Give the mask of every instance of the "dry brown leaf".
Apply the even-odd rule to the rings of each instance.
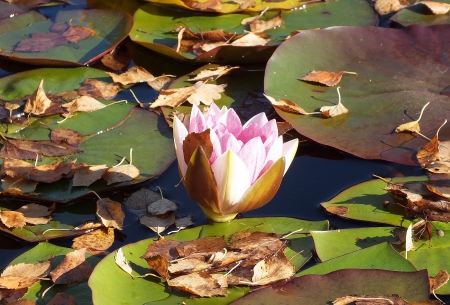
[[[196,82],[198,81],[215,80],[227,74],[236,69],[237,69],[241,68],[238,66],[216,66],[218,67],[208,68],[203,70],[194,77],[187,80],[188,81]]]
[[[21,213],[24,215],[26,223],[35,225],[40,224],[46,224],[52,219],[48,217],[46,217],[51,215],[55,208],[54,204],[50,207],[45,206],[33,203],[32,203],[25,205],[15,211]]]
[[[419,133],[421,132],[419,122],[422,116],[425,109],[429,104],[429,101],[428,103],[424,105],[421,111],[418,119],[414,121],[405,123],[398,126],[395,130],[396,133],[403,132],[409,132],[421,134]]]
[[[276,256],[273,256],[259,262],[254,266],[253,271],[253,275],[251,281],[244,283],[251,286],[258,285],[266,285],[280,280],[284,280],[292,277],[295,273],[295,268],[286,257],[283,252],[280,251]]]
[[[341,298],[337,298],[337,299],[333,301],[333,305],[345,305],[349,304],[362,305],[409,305],[407,304],[414,305],[432,305],[435,303],[428,303],[428,300],[424,303],[422,302],[418,303],[414,302],[415,303],[409,303],[397,295],[388,296],[384,295],[357,295],[353,296],[346,296]]]
[[[443,286],[449,281],[450,277],[449,273],[445,270],[440,270],[436,275],[435,277],[430,277],[430,291],[433,292],[433,291],[438,289]]]
[[[42,79],[38,87],[34,93],[29,97],[26,104],[25,105],[24,112],[31,114],[38,115],[44,114],[46,110],[50,107],[51,101],[46,95],[44,91],[43,86],[44,80]]]
[[[2,178],[2,182],[1,186],[3,190],[2,192],[3,194],[8,193],[8,194],[15,193],[18,191],[23,194],[29,193],[33,193],[35,190],[37,186],[38,182],[36,181],[29,180],[22,178],[14,178],[6,176],[6,177]]]
[[[140,175],[140,172],[138,168],[131,164],[127,164],[125,165],[121,165],[109,168],[103,175],[103,179],[107,182],[107,185],[120,182],[130,181],[136,178]]]
[[[295,103],[289,100],[283,99],[277,101],[272,97],[264,94],[264,95],[270,102],[273,106],[284,111],[292,113],[307,115],[312,113],[310,113],[306,112],[303,108],[299,106]]]
[[[168,272],[168,263],[167,259],[160,255],[152,255],[154,256],[146,257],[145,259],[150,268],[160,275],[161,276],[166,279],[167,279],[171,278]]]
[[[71,146],[66,144],[56,144],[50,141],[45,140],[41,141],[7,139],[5,144],[2,148],[0,152],[0,157],[4,158],[30,160],[35,160],[37,156],[41,156],[42,155],[52,157],[56,157],[69,155],[78,153],[83,152],[76,147]]]
[[[239,9],[243,9],[243,10],[256,6],[256,2],[253,0],[233,0],[234,3],[240,4]]]
[[[383,15],[399,11],[399,10],[408,6],[409,6],[409,2],[403,3],[406,1],[398,0],[374,0],[375,2],[374,9],[381,15]]]
[[[79,95],[84,95],[92,97],[96,99],[100,99],[111,100],[116,96],[120,89],[118,85],[114,83],[106,83],[98,80],[92,79],[85,79],[77,91]]]
[[[193,225],[193,220],[192,216],[188,215],[189,216],[180,217],[182,218],[177,218],[175,221],[175,226],[180,230],[190,226]]]
[[[154,76],[144,68],[139,66],[134,66],[124,73],[123,73],[119,75],[114,73],[109,72],[105,72],[109,75],[110,75],[113,80],[113,82],[118,83],[122,85],[126,85],[138,83],[151,81],[155,79],[155,76]]]
[[[171,275],[178,274],[183,274],[203,271],[213,266],[209,263],[205,262],[204,258],[199,258],[195,257],[193,258],[187,258],[178,260],[170,263],[168,270],[169,271]]]
[[[84,95],[79,97],[68,103],[63,104],[62,107],[66,108],[67,111],[72,112],[89,112],[98,110],[103,108],[106,107],[106,106],[94,98],[90,96],[89,96]]]
[[[416,2],[415,5],[424,5],[432,14],[436,15],[440,15],[448,13],[450,10],[450,4],[441,2],[431,1],[419,1],[421,2]]]
[[[76,301],[76,297],[63,292],[59,292],[46,304],[49,305],[77,305]]]
[[[175,223],[175,217],[172,213],[166,217],[148,216],[145,215],[139,218],[140,223],[145,226],[146,226],[158,234],[162,233],[164,231],[170,226]]]
[[[28,162],[16,159],[8,159],[8,158],[3,161],[1,172],[1,175],[4,176],[6,175],[12,178],[15,178],[30,179],[30,173],[34,166]]]
[[[123,222],[125,214],[122,210],[121,203],[112,200],[108,198],[102,198],[97,201],[97,211],[96,213],[105,227],[115,228],[122,231],[123,226]]]
[[[24,227],[26,223],[24,215],[22,213],[14,211],[0,211],[0,219],[3,224],[7,227],[10,228],[22,228]]]
[[[83,40],[95,34],[96,33],[93,29],[85,27],[79,26],[70,26],[67,30],[62,33],[61,36],[66,38],[69,42],[73,43],[77,43],[78,41]]]
[[[236,46],[264,46],[268,44],[269,39],[266,39],[254,33],[251,32],[238,39],[234,40],[231,44],[231,45]]]
[[[52,280],[55,284],[62,284],[69,285],[78,283],[85,282],[89,279],[89,277],[93,270],[92,266],[89,263],[85,258],[86,249],[83,248],[72,252],[67,253],[64,258],[61,262],[55,269],[50,272],[50,276]]]
[[[74,172],[73,180],[72,183],[72,187],[83,186],[88,186],[100,179],[108,168],[105,163],[102,165],[88,165],[81,167],[77,168]]]
[[[18,299],[16,298],[15,300],[10,302],[8,300],[7,304],[10,305],[36,305],[36,302],[26,299]],[[26,288],[25,288],[18,290],[13,290],[16,291],[22,291],[24,289],[29,290]],[[6,299],[5,301],[7,301]]]
[[[205,11],[218,11],[222,10],[222,5],[220,1],[221,0],[208,0],[201,2],[190,0],[184,0],[185,4],[190,7],[194,9]]]
[[[188,97],[192,95],[197,89],[193,86],[178,88],[173,89],[161,90],[159,95],[157,99],[150,105],[150,108],[154,108],[164,106],[172,107],[176,107],[180,105],[186,101]]]
[[[347,208],[349,207],[341,206],[331,206],[326,208],[326,211],[332,214],[333,214],[337,215],[342,216],[347,214],[349,209]]]
[[[147,84],[152,88],[157,91],[160,91],[168,88],[172,82],[174,76],[170,75],[162,75],[158,77],[156,77],[152,80],[147,81]]]
[[[114,50],[107,54],[102,57],[101,61],[103,65],[113,70],[114,71],[124,71],[130,65],[131,59],[130,55],[125,51],[124,51],[120,48],[115,48]]]
[[[430,182],[431,183],[424,183],[425,187],[431,192],[441,197],[448,199],[450,199],[450,186],[445,183],[446,184],[438,183],[434,183],[432,179]]]
[[[74,147],[78,147],[82,140],[83,136],[82,134],[76,131],[70,129],[66,129],[58,128],[57,129],[53,129],[50,134],[51,141],[56,144],[67,144]]]
[[[111,247],[114,242],[114,228],[101,228],[82,235],[73,239],[72,248],[77,250],[85,248],[87,253],[93,255],[97,255],[103,253]]]
[[[226,282],[226,276],[219,274],[217,275],[200,272],[201,273],[193,273],[186,275],[181,276],[167,281],[169,286],[180,290],[185,291],[197,296],[202,297],[225,296],[227,295]]]
[[[64,177],[71,172],[73,165],[75,161],[67,163],[63,163],[62,161],[58,161],[57,163],[51,164],[42,165],[33,167],[30,172],[30,180],[48,183],[56,182],[57,181]]]
[[[267,20],[256,19],[254,20],[249,24],[251,32],[256,33],[260,33],[270,29],[273,29],[283,24],[283,21],[281,15],[281,11],[279,11],[276,15]]]
[[[21,263],[16,265],[8,266],[2,273],[0,277],[0,287],[10,289],[17,289],[26,288],[30,286],[39,281],[39,278],[46,276],[50,270],[51,266],[51,258],[47,260],[40,263],[35,264]]]
[[[431,141],[430,141],[424,146],[420,148],[416,155],[416,158],[418,162],[421,167],[427,167],[437,160],[439,156],[439,146],[438,135],[435,135]]]
[[[357,75],[358,74],[354,72],[342,71],[333,72],[325,71],[320,71],[312,70],[305,76],[299,79],[300,80],[310,82],[319,83],[328,86],[333,86],[337,85],[340,81],[344,73],[345,74]]]
[[[194,84],[195,91],[186,99],[192,104],[197,106],[201,103],[208,105],[212,103],[216,100],[222,98],[220,93],[224,92],[224,88],[228,85],[224,84],[217,85],[213,84],[207,84],[201,81]]]
[[[189,164],[191,157],[195,151],[198,147],[202,147],[206,157],[209,159],[213,151],[213,147],[212,143],[210,139],[210,129],[206,129],[204,132],[198,133],[193,132],[193,133],[188,134],[183,142],[183,151],[184,161]]]
[[[170,240],[164,239],[160,239],[150,244],[147,249],[145,254],[142,257],[144,260],[153,256],[159,255],[164,258],[168,261],[170,261],[177,257],[176,252],[175,254],[174,248],[180,244],[181,242]]]
[[[208,237],[199,239],[185,242],[181,243],[174,248],[179,257],[185,257],[193,255],[204,256],[208,256],[214,253],[222,250],[227,247],[227,245],[223,237]]]

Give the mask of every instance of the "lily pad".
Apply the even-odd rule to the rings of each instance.
[[[162,172],[173,160],[175,156],[172,138],[172,131],[164,121],[163,117],[144,109],[135,107],[135,103],[120,103],[93,112],[85,113],[78,113],[62,123],[56,123],[63,118],[56,116],[37,118],[29,125],[18,125],[4,124],[0,126],[0,130],[8,136],[22,139],[37,140],[49,139],[49,129],[62,128],[72,129],[79,132],[84,136],[80,148],[83,152],[69,157],[91,165],[104,164],[113,166],[120,162],[123,157],[127,157],[127,163],[131,162],[129,149],[133,149],[132,157],[134,165],[140,170],[141,174],[138,178],[129,182],[116,183],[109,186],[102,180],[96,182],[89,187],[72,187],[70,179],[63,179],[52,184],[40,183],[32,197],[56,201],[66,201],[74,200],[93,190],[98,192],[145,181]],[[0,95],[7,100],[22,97],[33,92],[37,87],[40,80],[44,78],[44,89],[54,94],[68,90],[76,90],[86,78],[96,79],[111,82],[110,77],[102,71],[90,68],[53,68],[39,69],[17,74],[0,79]],[[55,158],[44,157],[42,163],[55,163]],[[113,102],[105,100],[105,105]]]
[[[111,253],[96,267],[89,281],[89,285],[93,293],[93,304],[125,303],[130,304],[141,304],[153,302],[157,303],[164,302],[171,304],[185,303],[190,304],[204,303],[201,299],[190,299],[188,294],[181,293],[171,294],[164,283],[151,277],[143,278],[132,278],[114,263],[114,253]],[[326,230],[328,226],[328,221],[313,222],[283,217],[274,217],[272,218],[259,218],[237,219],[227,223],[206,225],[185,230],[172,235],[165,236],[166,239],[186,241],[208,236],[223,236],[227,237],[236,232],[248,229],[253,231],[272,232],[284,234],[303,228],[303,234],[294,234],[289,237],[290,243],[286,252],[287,257],[291,257],[301,250],[304,251],[295,257],[292,262],[297,269],[310,259],[314,246],[311,238],[307,232],[316,229]],[[146,261],[140,257],[144,254],[149,244],[153,242],[153,239],[148,239],[122,247],[123,253],[137,273],[144,274],[149,270]],[[248,288],[228,288],[230,294],[227,298],[219,297],[209,298],[207,303],[226,304],[248,292]],[[120,291],[116,287],[121,287]]]
[[[364,182],[351,187],[345,190],[329,201],[320,204],[322,207],[334,214],[336,208],[341,206],[346,213],[336,213],[341,217],[349,219],[365,221],[404,227],[408,227],[413,220],[405,214],[403,207],[396,205],[393,197],[383,189],[388,185],[379,179]],[[425,181],[428,179],[424,176],[418,177],[405,177],[393,178],[392,182]],[[389,204],[385,204],[386,200]]]
[[[416,24],[427,26],[439,24],[450,24],[450,14],[437,15],[431,14],[429,10],[426,6],[419,4],[408,7],[401,10],[391,17],[390,20],[403,26],[407,26],[411,25]],[[433,2],[450,3],[450,0],[442,0],[438,1]]]
[[[259,290],[231,304],[236,305],[243,304],[247,305],[272,303],[285,304],[299,304],[299,299],[303,304],[320,305],[330,304],[337,299],[352,295],[379,295],[390,296],[394,294],[398,295],[409,302],[419,302],[429,300],[429,292],[428,275],[425,270],[413,272],[401,272],[381,270],[344,269],[323,275],[306,275],[295,279],[281,286],[267,288]]]
[[[346,254],[388,241],[389,243],[397,240],[392,233],[395,228],[393,227],[366,227],[368,228],[346,229],[327,231],[312,231],[311,234],[313,236],[316,252],[321,261],[326,261],[340,256]]]
[[[397,271],[411,272],[416,270],[412,263],[407,260],[395,250],[392,247],[389,243],[385,242],[380,244],[343,255],[321,263],[297,273],[296,276],[300,276],[308,274],[324,274],[338,270],[351,268],[366,269],[379,269]]]
[[[375,25],[376,16],[368,3],[356,0],[347,0],[322,3],[316,3],[308,5],[306,10],[298,10],[282,11],[283,25],[275,29],[271,29],[266,32],[271,37],[267,46],[234,46],[228,45],[215,48],[198,56],[192,53],[176,52],[177,40],[177,34],[169,33],[179,26],[189,27],[193,32],[203,32],[218,29],[242,35],[249,27],[241,25],[241,21],[245,18],[257,15],[248,13],[242,14],[211,15],[182,10],[152,4],[148,4],[137,10],[134,16],[135,23],[129,37],[134,41],[154,51],[179,60],[196,62],[213,63],[254,63],[265,62],[272,54],[277,46],[293,31],[320,27],[321,28],[339,25]],[[272,17],[277,12],[267,12],[268,17]],[[349,11],[355,12],[349,16]],[[267,3],[263,5],[271,5]]]
[[[54,22],[37,12],[32,11],[10,18],[0,20],[0,56],[16,61],[44,65],[70,65],[75,66],[86,65],[96,60],[111,50],[126,38],[131,29],[133,22],[132,17],[126,13],[106,10],[72,10],[68,11],[60,11],[57,15]]]
[[[418,119],[420,111],[426,103],[431,102],[424,112],[420,123],[422,134],[433,138],[438,127],[449,117],[450,101],[448,97],[439,93],[449,85],[450,67],[449,57],[438,55],[446,53],[450,46],[450,25],[439,25],[428,27],[416,25],[403,29],[368,27],[335,27],[324,30],[305,31],[288,40],[279,47],[268,62],[265,77],[265,90],[268,95],[276,99],[289,99],[309,112],[313,112],[324,106],[332,106],[338,104],[338,94],[336,88],[311,83],[298,80],[313,70],[334,72],[341,71],[355,72],[359,75],[345,75],[339,83],[343,105],[348,109],[348,113],[331,118],[324,118],[319,115],[300,115],[277,110],[281,117],[292,124],[299,133],[319,143],[334,147],[360,157],[370,159],[382,159],[403,164],[416,165],[413,157],[419,148],[428,142],[424,138],[407,133],[396,133],[395,129],[401,124]],[[447,123],[439,133],[439,140],[448,140],[450,136],[450,127]]]
[[[27,299],[35,302],[39,305],[45,305],[59,292],[63,292],[76,297],[76,304],[86,304],[84,305],[92,304],[91,293],[87,284],[88,283],[80,283],[72,285],[57,285],[49,290],[43,298],[42,294],[47,288],[51,286],[51,281],[40,281],[29,288],[27,293],[21,299]],[[53,256],[52,264],[52,268],[56,267],[59,264],[66,254],[73,251],[73,249],[57,246],[50,243],[40,243],[30,250],[19,256],[10,263],[10,265],[15,265],[21,263],[36,263],[41,262]],[[94,267],[100,260],[99,258],[86,254],[86,260]]]

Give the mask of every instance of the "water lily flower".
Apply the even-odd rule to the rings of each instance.
[[[235,218],[237,214],[245,212],[261,207],[270,201],[276,193],[281,183],[283,177],[293,160],[298,146],[298,139],[283,143],[282,136],[278,136],[278,128],[275,120],[268,120],[264,113],[260,113],[254,116],[243,125],[235,111],[225,107],[221,109],[212,102],[205,116],[197,106],[193,105],[188,128],[175,115],[173,124],[175,148],[177,156],[180,174],[189,196],[198,203],[204,212],[214,222],[225,222]],[[188,135],[210,133],[205,145],[198,145],[192,150],[192,142]]]

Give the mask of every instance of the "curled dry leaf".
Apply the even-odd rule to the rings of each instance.
[[[85,258],[86,249],[83,248],[72,252],[67,253],[64,258],[61,262],[55,269],[50,272],[50,276],[52,280],[55,284],[63,284],[67,285],[85,282],[89,279],[89,277],[93,270],[92,266],[89,263]]]
[[[409,1],[403,0],[376,0],[375,3],[374,7],[377,12],[381,15],[383,15],[399,11],[401,9],[406,7],[410,5]]]
[[[253,275],[251,281],[244,283],[252,286],[255,285],[266,285],[277,281],[286,279],[292,277],[295,273],[294,266],[290,263],[282,251],[276,255],[268,258],[259,262],[254,266],[253,271]]]
[[[140,223],[145,226],[146,226],[156,233],[159,234],[166,230],[168,227],[175,223],[175,216],[171,214],[165,217],[149,216],[145,215],[139,218]]]
[[[264,46],[268,44],[269,39],[266,39],[254,33],[251,32],[238,39],[234,40],[231,44],[231,45],[236,46]]]
[[[416,303],[410,303],[405,300],[397,295],[388,296],[384,295],[355,295],[353,296],[346,296],[341,298],[337,298],[337,299],[333,301],[333,305],[345,305],[349,304],[364,305],[408,305],[408,304],[412,305],[416,304],[417,305],[438,305],[432,301],[428,301]]]
[[[32,168],[29,174],[29,179],[32,180],[41,182],[50,183],[58,181],[70,173],[73,165],[75,161],[67,163],[64,163],[63,161],[59,161],[53,164],[36,166]]]
[[[76,131],[69,129],[63,129],[59,128],[57,129],[53,129],[50,134],[51,140],[53,143],[58,144],[67,144],[74,147],[78,147],[78,146],[81,142],[83,137],[82,134]]]
[[[342,71],[333,72],[325,71],[320,71],[312,70],[305,76],[299,79],[300,80],[304,81],[309,82],[319,83],[328,86],[333,86],[337,85],[340,81],[344,73],[345,74],[357,75],[358,74],[354,72]]]
[[[348,212],[348,207],[342,206],[331,206],[326,208],[326,211],[332,214],[334,214],[340,216],[346,215]]]
[[[131,58],[128,53],[120,48],[115,48],[115,49],[101,58],[101,63],[102,61],[103,65],[113,70],[114,71],[125,71],[128,66],[130,65],[131,59]]]
[[[276,15],[267,20],[256,19],[252,21],[249,25],[250,27],[250,31],[254,33],[260,33],[270,29],[272,29],[282,25],[283,21],[281,15],[281,11],[279,11]]]
[[[339,91],[339,87],[337,87],[338,97],[339,95],[339,101],[337,105],[333,106],[324,106],[320,108],[321,115],[326,118],[330,118],[338,116],[343,114],[348,113],[348,109],[342,104],[341,100],[341,96]]]
[[[307,115],[312,113],[310,113],[306,112],[303,108],[299,106],[295,103],[289,100],[283,99],[277,101],[272,97],[264,94],[264,95],[270,102],[273,106],[287,112],[293,113]]]
[[[405,123],[398,126],[395,130],[396,133],[403,132],[409,132],[421,134],[419,133],[421,132],[419,122],[422,116],[425,109],[429,104],[429,101],[428,103],[424,105],[421,111],[418,119],[414,121]]]
[[[202,103],[206,105],[210,105],[215,100],[222,98],[220,93],[224,92],[224,88],[228,85],[224,84],[217,85],[213,84],[207,84],[201,81],[194,84],[195,91],[187,98],[188,102],[194,105],[199,105]]]
[[[114,83],[106,83],[98,80],[92,79],[85,79],[77,91],[79,95],[83,96],[84,95],[92,97],[96,99],[100,99],[111,100],[116,96],[120,89],[118,85]]]
[[[253,0],[233,0],[234,3],[240,4],[239,9],[243,9],[243,10],[256,6],[256,2]]]
[[[72,112],[89,112],[98,110],[103,108],[106,107],[106,106],[94,98],[90,96],[83,95],[83,96],[78,97],[72,101],[68,103],[63,104],[62,107],[66,108],[67,111]]]
[[[0,211],[0,219],[3,224],[7,227],[10,228],[22,228],[24,227],[26,223],[24,215],[22,213],[14,211]]]
[[[204,132],[198,133],[193,132],[187,135],[183,143],[183,153],[186,164],[189,164],[191,157],[195,151],[198,147],[202,147],[206,157],[208,160],[211,156],[213,151],[213,147],[212,143],[210,139],[210,129],[206,129]]]
[[[170,240],[164,239],[160,239],[150,244],[147,249],[145,254],[141,257],[144,259],[147,259],[154,256],[159,255],[169,261],[173,260],[176,256],[176,254],[173,249],[181,243],[181,242]]]
[[[18,195],[22,194],[33,193],[35,190],[39,182],[25,179],[23,178],[14,178],[6,176],[2,178],[1,182],[2,194],[9,194],[14,195],[14,194]]]
[[[226,75],[232,71],[241,68],[238,66],[217,66],[219,67],[208,68],[203,70],[194,77],[187,80],[187,81],[191,81],[193,82],[211,80],[216,80],[222,76]]]
[[[29,97],[26,104],[25,105],[24,112],[31,114],[38,115],[44,114],[45,112],[50,106],[52,102],[51,101],[46,95],[44,91],[43,86],[44,80],[42,79],[38,87],[34,93]]]
[[[166,279],[167,279],[171,278],[168,272],[168,260],[164,257],[160,255],[152,255],[154,256],[146,257],[145,259],[147,263],[150,268],[161,276]]]
[[[160,91],[169,87],[173,80],[173,77],[175,76],[169,75],[162,75],[158,77],[156,77],[152,80],[147,81],[147,84],[153,89],[157,91]]]
[[[114,228],[107,228],[103,227],[82,235],[73,239],[72,249],[78,250],[85,248],[87,253],[94,255],[102,254],[111,247],[114,242]]]
[[[449,281],[450,277],[449,273],[445,270],[440,270],[435,277],[430,277],[430,291],[432,292],[438,289],[443,286]]]
[[[103,179],[107,182],[107,185],[120,182],[130,181],[136,178],[140,175],[140,172],[138,168],[131,164],[127,164],[125,165],[121,165],[109,168],[103,175]]]
[[[439,139],[438,141],[438,136],[440,129],[447,123],[446,119],[442,125],[441,125],[437,131],[435,136],[424,146],[420,148],[418,152],[416,154],[416,158],[420,166],[425,168],[433,164],[434,161],[439,160],[441,159],[440,146]],[[444,156],[443,161],[447,161]]]
[[[448,13],[450,10],[450,4],[441,2],[433,1],[419,1],[421,2],[416,2],[415,5],[421,5],[426,7],[432,14],[436,15],[440,15]]]
[[[188,97],[196,91],[196,89],[193,85],[188,87],[178,88],[173,89],[161,90],[159,95],[157,99],[150,105],[150,108],[154,108],[164,106],[172,107],[176,107],[180,105],[186,101]]]
[[[110,228],[115,228],[122,231],[123,225],[123,221],[125,217],[125,213],[122,210],[121,203],[112,200],[108,198],[102,198],[97,201],[97,211],[96,213],[105,227]]]
[[[197,258],[195,257],[191,258],[187,258],[175,261],[170,263],[168,270],[169,271],[171,275],[183,274],[195,272],[199,272],[208,269],[213,266],[209,263],[205,261],[203,257]]]
[[[51,267],[51,258],[47,260],[40,263],[34,264],[24,263],[20,263],[16,265],[8,266],[2,273],[0,277],[0,287],[8,289],[20,289],[29,287],[35,283],[40,280],[41,277],[45,277],[49,272]]]
[[[133,269],[132,268],[125,256],[124,256],[122,248],[119,248],[116,252],[114,259],[115,262],[120,268],[131,276],[132,276]]]
[[[118,83],[122,85],[126,85],[138,83],[143,82],[147,82],[153,80],[155,77],[149,72],[144,68],[139,66],[134,66],[124,73],[123,73],[119,75],[114,73],[109,72],[105,72],[109,75],[110,75],[113,80],[113,82]]]
[[[219,274],[211,274],[200,272],[196,273],[187,274],[167,281],[168,285],[175,288],[188,292],[194,295],[203,297],[222,296],[226,296],[227,294],[226,276]]]
[[[184,0],[185,4],[190,7],[194,9],[205,11],[218,11],[222,10],[222,5],[220,1],[221,0],[207,0],[202,2],[191,0]]]
[[[15,159],[30,160],[35,160],[37,156],[41,156],[42,155],[52,157],[56,157],[65,156],[82,152],[81,150],[76,147],[65,144],[57,144],[50,141],[42,140],[44,141],[23,140],[5,139],[4,145],[0,151],[0,157],[5,158]]]
[[[414,249],[413,241],[412,236],[412,232],[413,232],[412,228],[412,224],[410,224],[407,229],[406,233],[405,242],[405,257],[407,260],[407,255],[408,251],[410,251]]]

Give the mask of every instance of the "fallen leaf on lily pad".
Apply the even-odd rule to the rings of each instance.
[[[409,1],[403,0],[376,0],[375,3],[374,7],[377,12],[381,15],[383,15],[399,11],[401,9],[406,7],[410,5]]]
[[[133,270],[128,260],[124,256],[122,248],[119,248],[116,252],[114,259],[115,263],[124,271],[130,275],[132,275],[132,272]]]
[[[43,86],[44,80],[42,79],[38,87],[35,91],[28,99],[24,109],[24,112],[36,115],[40,115],[44,113],[50,107],[51,101],[46,95],[44,91]]]
[[[354,72],[342,71],[333,72],[325,71],[320,71],[312,70],[305,76],[299,79],[303,81],[319,83],[328,86],[333,86],[337,85],[340,81],[344,73],[345,74],[357,75],[358,74]]]
[[[40,280],[41,277],[45,277],[49,272],[51,267],[51,259],[36,264],[20,263],[16,265],[8,266],[2,273],[0,277],[0,287],[8,289],[18,289],[25,288],[29,287]]]
[[[83,137],[82,134],[76,131],[69,129],[65,129],[60,128],[56,129],[53,129],[50,134],[51,140],[53,143],[58,144],[67,144],[69,145],[77,148],[78,146],[81,142]]]
[[[227,290],[226,277],[222,274],[211,274],[200,272],[196,273],[192,273],[174,278],[167,281],[168,285],[172,287],[176,288],[180,290],[186,291],[194,295],[202,297],[223,296],[227,296]]]
[[[24,215],[26,223],[35,225],[40,224],[45,224],[49,222],[51,218],[46,218],[51,215],[55,209],[55,204],[49,207],[43,205],[32,203],[23,206],[19,208],[19,209],[15,211],[21,213]]]
[[[184,0],[185,4],[190,7],[194,9],[197,9],[203,11],[219,11],[222,9],[222,5],[220,1],[221,0],[207,0],[203,2],[196,1],[192,0]]]
[[[105,227],[110,228],[115,228],[122,231],[123,225],[123,221],[125,217],[125,213],[122,211],[122,207],[121,203],[112,200],[108,198],[100,198],[97,202],[97,211],[96,213]]]
[[[26,179],[22,178],[14,178],[6,176],[2,178],[1,183],[2,193],[5,194],[20,194],[33,193],[35,190],[39,182]]]
[[[309,113],[304,110],[304,109],[293,102],[285,99],[277,100],[270,96],[266,95],[264,95],[271,103],[273,106],[278,108],[284,111],[292,113],[308,115]]]
[[[76,250],[82,249],[86,249],[86,252],[92,255],[102,254],[111,247],[114,242],[114,228],[100,228],[87,233],[73,239],[72,248]]]
[[[22,213],[13,211],[0,211],[0,219],[1,221],[6,227],[11,228],[22,228],[24,227],[26,223],[24,215]]]
[[[223,76],[229,73],[234,70],[240,68],[237,66],[216,66],[218,67],[208,68],[203,70],[194,77],[187,80],[188,81],[196,81],[194,82],[201,81],[205,81],[210,79],[212,80],[216,80],[222,76]]]
[[[90,96],[83,95],[79,97],[68,103],[63,104],[62,107],[66,108],[67,111],[72,112],[89,112],[98,110],[107,107],[94,98]]]
[[[147,263],[150,268],[161,276],[166,279],[167,279],[171,278],[168,272],[168,260],[164,257],[160,255],[152,255],[154,256],[146,257],[145,259]]]
[[[73,187],[82,186],[88,186],[90,185],[96,181],[102,178],[103,175],[108,168],[105,163],[102,165],[87,165],[77,168],[74,172],[74,174],[72,184]]]
[[[186,101],[188,97],[192,95],[197,89],[193,86],[178,88],[171,89],[161,90],[159,95],[157,99],[151,104],[150,108],[154,108],[162,106],[175,107],[180,105]]]
[[[92,97],[96,99],[100,99],[111,100],[116,96],[120,89],[118,85],[114,83],[107,83],[94,79],[85,79],[77,91],[79,95],[84,95]]]
[[[194,84],[195,91],[187,99],[190,103],[197,106],[202,103],[206,105],[210,105],[212,103],[216,100],[221,98],[221,93],[225,91],[226,84],[214,85],[216,84],[207,84],[201,81]]]
[[[268,44],[269,39],[264,38],[254,33],[251,32],[238,39],[234,40],[231,44],[231,45],[236,46],[264,46]]]
[[[445,270],[440,270],[436,276],[434,277],[430,277],[430,288],[431,292],[438,289],[444,285],[449,281],[450,277],[449,273]]]
[[[273,29],[283,24],[283,21],[281,15],[281,11],[279,11],[276,15],[267,20],[256,19],[254,20],[249,24],[251,32],[256,33],[260,33],[270,29]]]
[[[419,122],[422,117],[423,113],[425,109],[429,104],[429,102],[426,104],[425,104],[421,111],[418,119],[414,121],[405,123],[398,126],[395,130],[396,133],[403,132],[409,132],[421,134],[419,133],[421,132]]]
[[[440,150],[440,144],[438,138],[439,130],[447,123],[446,119],[443,124],[438,129],[435,136],[424,146],[420,148],[416,154],[416,158],[420,166],[425,168],[432,164],[436,160],[442,159],[442,161],[446,161],[450,160],[447,156],[441,156],[442,154]]]
[[[343,114],[348,113],[348,109],[342,104],[341,100],[341,96],[339,91],[339,87],[337,87],[337,91],[339,96],[339,100],[337,105],[333,106],[324,106],[320,108],[321,115],[326,118],[332,118]]]
[[[58,266],[50,272],[50,276],[52,280],[55,284],[62,284],[69,285],[78,283],[85,282],[89,279],[90,274],[92,273],[93,269],[89,262],[85,258],[86,249],[83,248],[72,252],[67,253],[64,258]]]

